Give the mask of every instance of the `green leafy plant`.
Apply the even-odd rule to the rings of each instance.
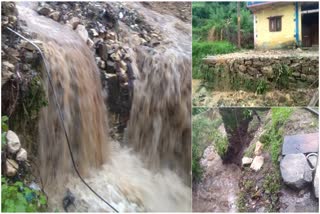
[[[236,51],[236,47],[230,43],[226,41],[204,42],[194,42],[196,41],[192,42],[192,77],[195,79],[203,79],[207,81],[211,81],[214,77],[214,73],[216,73],[222,70],[213,70],[208,68],[208,66],[204,65],[202,61],[206,56],[213,55],[230,53]]]
[[[2,144],[1,145],[7,144],[6,143],[6,132],[7,132],[9,128],[8,127],[8,117],[4,115],[4,116],[1,117],[1,140]]]
[[[275,81],[277,85],[278,89],[287,88],[289,87],[289,82],[291,74],[292,76],[292,71],[287,65],[281,64],[276,64],[273,68],[274,73],[275,77]]]
[[[260,138],[260,140],[265,146],[265,148],[269,150],[271,154],[273,163],[277,163],[280,154],[283,137],[283,131],[282,127],[288,119],[294,110],[291,108],[276,107],[271,109],[272,113],[272,120],[270,125],[268,125],[267,129],[264,133]]]
[[[2,186],[1,184],[1,198],[2,196],[1,206],[2,212],[42,212],[46,210],[47,202],[46,196],[42,192],[33,190],[27,187],[21,182],[17,181],[11,184],[7,178],[3,177],[1,179]]]
[[[267,91],[268,85],[267,87],[267,83],[266,81],[262,79],[263,80],[259,80],[256,90],[256,93],[259,94],[263,94]]]

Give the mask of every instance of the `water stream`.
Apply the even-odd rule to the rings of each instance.
[[[65,124],[77,166],[86,180],[98,193],[112,204],[118,211],[191,211],[191,197],[190,178],[191,144],[190,140],[191,130],[191,36],[185,32],[186,25],[174,17],[149,11],[138,3],[132,3],[132,7],[137,9],[149,19],[156,28],[162,28],[167,35],[164,43],[155,49],[150,49],[146,47],[135,47],[133,43],[128,42],[133,59],[132,67],[137,78],[135,82],[133,103],[128,128],[128,145],[124,146],[111,139],[108,134],[108,117],[102,94],[102,89],[99,77],[99,72],[95,62],[93,54],[84,41],[71,29],[43,16],[39,16],[32,8],[33,4],[21,3],[17,7],[21,23],[25,23],[24,29],[32,38],[41,41],[45,57],[49,64],[50,73],[62,112]],[[70,207],[70,211],[79,212],[84,211],[99,212],[112,210],[85,187],[74,173],[65,137],[58,116],[57,107],[45,75],[44,82],[49,104],[41,112],[39,124],[39,154],[41,177],[44,183],[44,188],[49,198],[49,209],[62,211],[62,199],[67,188],[76,196],[75,206]],[[180,31],[174,26],[178,23],[184,29]],[[178,33],[182,34],[179,40]]]

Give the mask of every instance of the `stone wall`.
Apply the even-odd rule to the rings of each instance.
[[[258,81],[264,81],[269,87],[273,88],[275,87],[280,88],[284,86],[279,86],[280,79],[283,78],[287,82],[285,88],[289,89],[306,88],[314,88],[318,87],[318,81],[319,61],[318,56],[288,56],[280,57],[276,56],[264,57],[253,56],[253,57],[224,58],[214,59],[205,59],[204,61],[209,67],[209,72],[215,72],[215,82],[214,87],[233,88],[235,81],[239,80],[241,89],[241,84],[247,80]]]

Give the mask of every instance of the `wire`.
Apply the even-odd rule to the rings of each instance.
[[[6,28],[34,46],[39,52],[42,58],[46,68],[46,72],[48,77],[49,83],[52,89],[54,97],[55,103],[57,104],[58,110],[59,115],[67,142],[69,151],[73,166],[76,172],[76,173],[82,182],[99,198],[111,208],[116,212],[118,213],[118,210],[116,209],[108,202],[101,196],[95,191],[91,188],[91,187],[83,178],[77,168],[75,162],[74,157],[72,152],[70,143],[68,135],[65,127],[63,118],[59,102],[58,101],[57,96],[54,89],[49,71],[49,67],[47,62],[42,51],[36,44],[20,34],[12,29],[8,27]]]

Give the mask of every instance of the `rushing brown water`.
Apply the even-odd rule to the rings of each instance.
[[[128,137],[136,150],[142,154],[145,160],[151,168],[156,169],[163,167],[167,167],[182,175],[187,183],[190,184],[191,158],[191,36],[190,27],[185,23],[172,16],[159,16],[159,14],[151,10],[143,8],[138,9],[146,16],[146,21],[163,30],[164,42],[152,50],[148,48],[137,49],[136,56],[137,67],[140,73],[138,75],[134,90],[134,96],[128,130]],[[136,10],[140,5],[133,5]],[[184,30],[178,30],[177,26],[179,27]]]
[[[44,54],[49,66],[49,70],[53,85],[55,91],[61,108],[64,122],[69,138],[76,164],[81,174],[87,175],[89,168],[101,166],[106,160],[109,155],[108,142],[109,141],[107,119],[107,115],[102,95],[102,88],[100,82],[98,70],[93,56],[90,50],[85,43],[80,40],[78,35],[66,28],[50,20],[44,20],[43,17],[33,15],[31,19],[30,16],[33,12],[25,8],[20,8],[20,18],[26,21],[29,30],[36,33],[37,37],[42,43]],[[49,187],[50,184],[56,184],[58,187],[66,181],[64,176],[74,172],[66,139],[59,116],[56,101],[46,75],[44,73],[45,89],[48,99],[48,106],[42,109],[40,114],[39,129],[40,143],[39,147],[41,176],[45,187]],[[46,30],[50,25],[50,33]]]
[[[132,67],[137,78],[134,88],[134,95],[130,119],[128,126],[128,146],[122,146],[117,142],[111,141],[108,135],[107,115],[103,99],[99,75],[92,52],[77,34],[69,28],[37,14],[27,5],[18,5],[19,19],[26,23],[25,31],[29,32],[33,38],[41,41],[50,72],[61,109],[77,166],[89,184],[104,198],[120,211],[190,211],[191,197],[190,179],[191,145],[191,95],[191,36],[184,33],[180,42],[177,35],[173,33],[175,24],[179,22],[176,18],[149,12],[139,4],[132,4],[133,7],[141,7],[141,12],[150,17],[157,17],[156,27],[161,27],[165,30],[169,30],[166,45],[162,45],[157,49],[151,50],[147,48],[129,45],[133,58]],[[65,137],[59,120],[57,107],[45,75],[44,74],[45,86],[49,103],[47,107],[42,110],[39,123],[41,174],[45,190],[49,197],[49,205],[53,211],[57,208],[62,210],[61,204],[66,188],[69,188],[76,198],[74,212],[83,211],[111,211],[109,207],[99,199],[83,185],[74,173]],[[129,148],[133,146],[135,151]]]

